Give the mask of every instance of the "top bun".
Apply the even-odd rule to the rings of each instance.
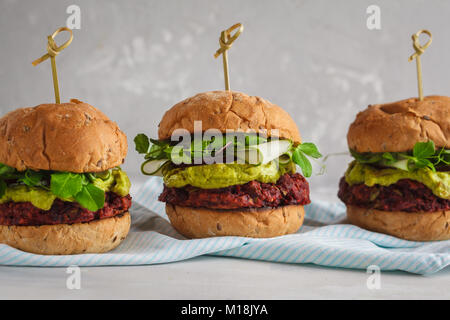
[[[168,140],[176,129],[185,129],[191,133],[194,133],[194,121],[202,121],[202,130],[203,132],[209,129],[217,129],[224,133],[228,130],[239,132],[253,132],[269,137],[273,136],[283,139],[289,139],[296,143],[301,143],[301,138],[297,127],[295,123],[288,113],[278,106],[273,104],[268,101],[258,97],[249,96],[243,93],[227,91],[215,91],[211,92],[200,93],[180,102],[167,111],[164,115],[159,125],[158,135],[160,140]]]
[[[366,110],[359,112],[355,120],[350,126],[347,137],[348,144],[350,149],[360,153],[369,152],[375,153],[382,152],[403,152],[412,150],[414,146],[417,142],[426,142],[431,140],[435,143],[436,147],[450,147],[450,97],[440,96],[429,96],[420,101],[416,98],[408,99],[392,103],[379,105],[370,105]]]
[[[119,129],[116,123],[111,121],[102,112],[90,105],[74,99],[70,103],[54,104],[42,104],[35,107],[21,108],[11,112],[0,118],[0,162],[21,171],[28,169],[41,170],[67,171],[76,173],[91,172],[100,172],[122,164],[127,152],[127,142],[125,134]]]

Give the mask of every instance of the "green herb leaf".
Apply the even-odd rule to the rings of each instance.
[[[441,166],[450,164],[450,151],[443,148],[436,150],[434,142],[430,140],[427,142],[417,142],[414,146],[412,151],[408,152],[396,152],[374,153],[363,153],[363,154],[350,150],[351,154],[358,162],[363,163],[376,164],[382,166],[392,167],[404,170],[411,170],[423,168],[429,168],[434,171]]]
[[[151,139],[149,139],[151,143],[158,146],[163,147],[167,146],[169,143],[165,141],[162,141],[150,138]]]
[[[301,144],[297,146],[297,148],[307,155],[317,159],[322,157],[322,155],[318,150],[318,149],[315,144],[306,142],[308,143],[301,143]]]
[[[312,174],[312,166],[306,155],[316,159],[322,157],[322,154],[318,150],[315,144],[307,142],[306,143],[302,143],[297,146],[294,150],[292,154],[292,161],[297,164],[301,168],[302,172],[305,177],[310,177]]]
[[[0,178],[7,180],[8,179],[17,179],[23,177],[24,173],[25,172],[20,172],[16,170],[16,169],[3,164],[0,164]]]
[[[430,140],[431,141],[425,142],[418,142],[414,145],[413,152],[413,156],[417,158],[418,159],[426,159],[424,158],[432,157],[435,153],[435,146],[434,142]]]
[[[385,152],[382,154],[382,158],[386,160],[384,161],[388,163],[392,163],[396,162],[396,158],[389,152]]]
[[[57,172],[52,174],[51,173],[51,177],[50,188],[51,192],[57,196],[63,198],[68,198],[73,197],[80,192],[83,186],[83,176],[80,174],[71,173],[67,172]]]
[[[0,176],[3,176],[7,174],[14,173],[16,170],[13,168],[3,164],[0,164]]]
[[[105,200],[105,192],[101,189],[97,187],[92,184],[86,184],[88,185],[83,185],[81,191],[77,193],[74,197],[77,202],[83,207],[91,211],[96,211],[103,208]]]
[[[433,171],[435,172],[436,170],[432,162],[427,159],[417,159],[419,160],[415,160],[415,166],[418,168],[423,168],[428,167]]]
[[[143,136],[138,135],[135,139],[136,145],[136,150],[141,153],[145,153],[145,164],[151,163],[156,160],[169,160],[173,163],[178,164],[182,163],[187,164],[195,163],[194,159],[209,157],[218,155],[217,152],[223,152],[225,146],[227,151],[234,151],[234,159],[243,159],[238,157],[243,154],[246,161],[247,155],[256,150],[261,151],[260,147],[264,149],[264,144],[268,145],[275,141],[256,135],[248,134],[243,136],[227,135],[220,139],[213,136],[199,140],[191,140],[190,144],[179,144],[175,145],[167,141],[162,141],[149,139],[152,144],[148,151],[146,143],[148,140],[147,136],[140,134]],[[281,154],[276,157],[282,156],[290,161],[292,156],[292,161],[299,165],[307,178],[312,175],[312,167],[308,157],[317,158],[321,158],[322,156],[317,147],[312,143],[303,143],[294,148],[290,140],[282,140],[283,144],[290,143],[286,150]]]
[[[26,170],[23,177],[18,179],[18,181],[23,183],[31,187],[38,186],[42,186],[42,184],[41,180],[43,179],[44,175],[44,173],[30,170]]]
[[[305,177],[310,177],[312,173],[312,166],[310,162],[304,154],[297,148],[293,153],[292,158],[293,162],[297,164],[301,168],[302,172]]]
[[[135,144],[135,148],[138,153],[142,154],[146,154],[148,151],[150,146],[148,137],[144,134],[138,134],[134,139]]]
[[[361,163],[365,163],[367,164],[380,162],[383,158],[383,155],[379,153],[359,153],[353,150],[350,150],[351,155],[359,162]]]

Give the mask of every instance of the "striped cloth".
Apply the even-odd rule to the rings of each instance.
[[[185,239],[172,228],[164,212],[164,204],[156,200],[162,189],[161,178],[151,177],[142,187],[135,197],[132,209],[132,224],[130,234],[118,248],[106,254],[86,254],[70,256],[44,256],[22,252],[5,245],[0,245],[0,265],[25,266],[71,266],[142,265],[175,262],[203,255],[225,256],[285,263],[310,263],[331,267],[365,269],[374,264],[382,270],[401,270],[418,274],[431,274],[443,269],[450,264],[450,241],[426,242],[406,241],[389,236],[364,230],[352,225],[338,223],[345,218],[345,209],[342,204],[317,201],[306,207],[305,223],[298,233],[281,237],[265,239],[258,239],[239,237],[221,237],[192,240]]]

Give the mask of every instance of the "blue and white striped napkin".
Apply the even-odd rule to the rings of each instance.
[[[450,241],[426,242],[406,241],[382,234],[367,231],[349,224],[339,224],[345,217],[345,208],[342,204],[316,201],[306,207],[305,223],[298,233],[275,238],[261,239],[238,237],[221,237],[192,240],[185,239],[172,228],[166,217],[163,203],[156,201],[162,189],[161,178],[151,177],[143,186],[134,198],[134,203],[131,210],[132,224],[130,234],[120,246],[111,252],[103,254],[86,254],[70,256],[46,256],[31,254],[17,250],[5,245],[0,245],[0,265],[25,266],[69,266],[142,265],[175,262],[203,255],[225,256],[285,263],[311,263],[324,266],[345,268],[364,269],[372,265],[378,266],[381,270],[401,270],[418,274],[432,274],[450,265]]]

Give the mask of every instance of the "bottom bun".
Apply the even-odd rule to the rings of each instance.
[[[363,208],[347,205],[347,217],[351,223],[360,227],[373,231],[387,234],[407,240],[420,241],[447,240],[450,239],[450,211],[422,212],[385,211],[373,209]]]
[[[131,220],[129,212],[126,212],[122,215],[85,223],[33,226],[0,226],[0,243],[4,243],[20,250],[36,254],[53,255],[65,255],[87,253],[101,253],[109,251],[118,246],[127,235],[130,228]]]
[[[166,212],[172,224],[177,231],[188,238],[202,238],[218,236],[237,236],[259,238],[275,237],[296,232],[300,228],[303,223],[304,217],[304,208],[300,205],[291,205],[274,208],[234,210],[219,210],[200,208],[182,207],[170,204],[166,204]]]

